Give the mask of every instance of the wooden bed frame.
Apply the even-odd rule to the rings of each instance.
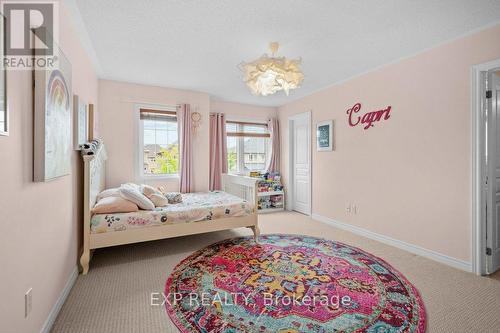
[[[254,207],[252,214],[242,217],[235,217],[215,219],[207,221],[174,224],[133,229],[104,233],[90,233],[91,210],[95,204],[97,195],[105,188],[105,163],[107,156],[104,146],[102,142],[93,155],[84,155],[84,214],[83,237],[83,249],[80,261],[82,274],[88,274],[91,251],[95,249],[119,245],[202,233],[245,227],[251,228],[257,242],[259,234],[257,208],[257,179],[243,176],[223,175],[223,191],[238,196],[252,203]]]

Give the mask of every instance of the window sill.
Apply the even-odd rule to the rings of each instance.
[[[171,180],[180,179],[180,178],[179,174],[173,174],[169,175],[141,175],[141,179],[144,180]]]
[[[231,172],[228,172],[229,175],[238,176],[247,176],[250,174],[248,173]]]
[[[242,176],[250,176],[250,172],[245,172],[241,173],[237,172],[228,172],[229,175]],[[265,173],[265,171],[263,170],[259,170],[261,171],[255,170],[259,172]]]

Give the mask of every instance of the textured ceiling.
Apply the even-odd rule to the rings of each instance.
[[[100,68],[100,78],[208,92],[213,98],[250,104],[274,106],[281,105],[356,75],[500,21],[500,0],[367,0],[363,1],[305,0],[211,0],[66,0],[77,17],[77,25]],[[269,41],[279,41],[281,45],[279,55],[290,57],[302,57],[305,79],[302,87],[292,92],[288,97],[281,92],[269,97],[257,97],[252,95],[241,80],[241,74],[237,67],[240,62],[252,60],[266,53]]]

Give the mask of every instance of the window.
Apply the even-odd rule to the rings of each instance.
[[[270,149],[269,145],[270,137],[266,124],[245,122],[227,121],[226,124],[227,140],[228,162],[228,171],[231,173],[246,174],[252,171],[264,171],[267,163]]]
[[[179,160],[179,144],[177,118],[175,108],[166,110],[162,110],[139,108],[140,116],[140,146],[139,148],[141,176],[145,177],[162,176],[172,176],[178,174]]]

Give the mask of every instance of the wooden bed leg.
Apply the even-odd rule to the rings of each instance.
[[[259,243],[259,240],[260,230],[258,226],[259,225],[253,225],[255,226],[251,226],[248,228],[252,229],[252,230],[254,234],[254,239],[257,244]]]
[[[80,260],[80,264],[82,269],[81,273],[84,275],[86,275],[87,274],[89,269],[90,255],[90,251],[88,250],[84,250],[81,256]]]

